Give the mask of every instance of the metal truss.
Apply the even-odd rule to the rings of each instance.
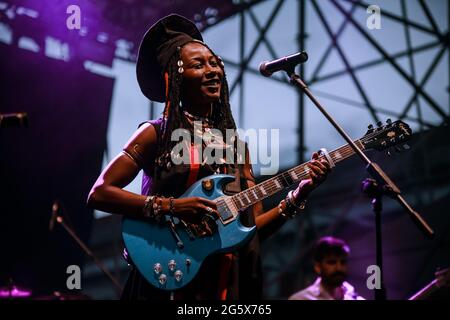
[[[437,66],[448,51],[449,45],[449,35],[448,30],[444,32],[440,30],[425,1],[417,0],[428,21],[412,21],[407,14],[407,1],[399,0],[401,5],[401,15],[382,9],[382,19],[389,19],[403,24],[407,49],[399,52],[390,53],[379,43],[355,20],[354,13],[358,7],[366,9],[370,4],[363,1],[349,0],[330,0],[336,10],[346,18],[336,30],[332,28],[317,0],[297,0],[298,6],[298,50],[307,50],[305,40],[312,32],[306,29],[305,21],[308,15],[306,3],[310,4],[318,16],[329,37],[329,44],[320,59],[310,78],[305,81],[311,86],[326,80],[335,79],[339,82],[339,77],[349,75],[363,102],[353,101],[343,96],[339,96],[325,92],[316,91],[317,95],[365,109],[369,112],[374,122],[379,122],[379,115],[385,115],[418,123],[421,128],[430,128],[434,126],[431,122],[423,118],[422,113],[423,108],[430,107],[439,115],[443,122],[448,121],[450,112],[441,105],[425,90],[425,86],[435,71]],[[239,69],[237,79],[229,86],[232,95],[239,86],[239,115],[242,122],[244,112],[244,78],[246,73],[259,74],[258,70],[248,65],[261,45],[266,47],[272,59],[280,58],[267,35],[276,17],[280,14],[280,10],[287,1],[277,0],[267,20],[263,24],[259,21],[254,12],[253,6],[249,6],[240,12],[240,62],[224,59],[226,63]],[[386,106],[377,106],[372,103],[367,94],[368,90],[358,78],[357,72],[377,66],[382,64],[389,64],[414,91],[412,95],[401,112],[393,112]],[[349,59],[350,53],[339,43],[339,39],[343,32],[348,26],[353,28],[383,57],[363,63],[352,65]],[[413,56],[417,54],[435,48],[439,48],[438,53],[432,58],[432,62],[421,79],[417,77]],[[298,161],[303,162],[304,158],[305,144],[303,131],[304,125],[304,113],[305,97],[299,93],[298,138]],[[336,50],[345,68],[341,70],[318,76],[330,56],[332,49]],[[246,55],[244,49],[246,28],[246,15],[259,33]],[[415,29],[433,36],[435,40],[429,43],[415,47],[411,43],[411,29]],[[403,57],[408,57],[411,76],[396,62]],[[409,116],[408,113],[414,105],[417,111],[417,117]],[[288,84],[285,78],[272,76],[272,80]],[[343,2],[351,3],[350,11],[345,9]],[[304,74],[305,65],[300,65],[300,74]],[[420,103],[419,96],[425,100],[426,105]]]
[[[382,9],[382,17],[402,24],[406,45],[406,50],[390,53],[356,21],[354,14],[358,8],[368,8],[370,4],[364,1],[350,0],[329,0],[335,10],[345,18],[337,28],[333,28],[318,0],[297,0],[298,13],[297,18],[298,29],[298,50],[308,50],[305,41],[312,31],[308,30],[305,22],[310,16],[309,8],[316,13],[328,36],[329,43],[315,68],[306,82],[310,86],[332,79],[339,81],[340,77],[349,76],[363,102],[351,100],[347,97],[317,90],[313,90],[317,96],[367,110],[375,123],[384,115],[417,123],[420,130],[436,127],[434,122],[423,117],[423,108],[432,108],[443,122],[448,122],[450,114],[450,100],[446,107],[439,104],[424,88],[447,52],[450,67],[449,37],[450,23],[450,3],[448,7],[448,18],[449,28],[445,31],[440,30],[425,0],[417,0],[426,18],[422,21],[414,21],[407,15],[407,7],[412,2],[404,0],[399,0],[401,9],[399,14]],[[238,69],[238,74],[234,82],[230,84],[230,94],[234,94],[239,87],[239,118],[243,127],[244,113],[244,78],[247,73],[259,75],[259,70],[248,66],[260,46],[265,46],[271,56],[267,59],[276,59],[281,56],[269,39],[268,33],[286,0],[273,0],[274,5],[266,21],[262,23],[255,14],[253,6],[249,6],[238,13],[240,18],[240,36],[239,61],[234,61],[224,58],[225,63]],[[390,110],[389,106],[374,105],[368,94],[369,88],[364,87],[358,76],[358,72],[382,65],[389,64],[401,78],[413,89],[413,93],[400,112]],[[320,233],[317,226],[307,214],[302,223],[298,223],[298,234],[304,234],[295,242],[300,241],[303,253],[283,258],[283,249],[272,256],[273,260],[284,261],[283,266],[265,266],[269,276],[265,284],[268,290],[274,285],[283,286],[283,280],[293,268],[303,275],[307,272],[307,263],[304,258],[312,247],[312,242]],[[381,57],[364,63],[352,64],[349,58],[351,54],[340,44],[339,39],[346,28],[354,28]],[[298,137],[297,162],[304,162],[305,141],[304,136],[304,119],[305,97],[299,92],[298,103]],[[430,58],[431,62],[421,79],[417,76],[416,67],[413,56],[435,48],[439,49],[435,56]],[[339,214],[325,230],[328,234],[338,227],[358,199],[358,195],[354,195],[353,200],[342,207]],[[321,74],[332,50],[336,51],[344,67],[340,70]],[[434,37],[434,41],[416,46],[412,45],[411,30],[418,30]],[[249,47],[246,36],[247,22],[251,22],[259,34]],[[407,56],[409,67],[409,74],[399,65],[398,60]],[[270,80],[290,85],[284,76],[274,75]],[[268,246],[278,249],[288,234]],[[305,64],[299,66],[299,73],[305,76]],[[443,80],[450,84],[450,69],[446,70],[448,78]],[[409,115],[411,108],[416,108],[417,116]],[[245,44],[249,49],[246,55]],[[347,2],[352,6],[343,6]],[[242,0],[241,4],[248,1]],[[423,99],[422,104],[419,98]]]

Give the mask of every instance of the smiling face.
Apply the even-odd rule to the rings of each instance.
[[[193,107],[208,105],[219,100],[220,98],[223,77],[224,73],[217,59],[209,49],[200,43],[196,42],[190,42],[183,46],[181,50],[181,58],[183,62],[183,66],[184,70],[183,74],[182,95],[183,104]]]

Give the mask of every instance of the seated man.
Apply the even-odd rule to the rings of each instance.
[[[355,292],[353,287],[349,283],[344,281],[347,275],[347,260],[350,250],[348,246],[343,240],[332,237],[322,237],[318,242],[315,249],[314,258],[314,270],[319,276],[313,284],[305,289],[298,292],[289,297],[289,300],[365,300]]]

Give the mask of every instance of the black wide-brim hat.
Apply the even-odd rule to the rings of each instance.
[[[140,45],[136,66],[137,78],[140,88],[144,95],[149,99],[158,102],[165,102],[165,82],[163,73],[166,68],[168,62],[176,51],[178,47],[181,47],[187,43],[196,40],[203,41],[202,35],[193,22],[182,16],[175,14],[171,14],[157,21],[146,33]]]

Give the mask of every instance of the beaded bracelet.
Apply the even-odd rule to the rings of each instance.
[[[145,202],[143,209],[143,211],[144,217],[149,218],[151,218],[153,214],[152,210],[153,204],[155,197],[156,196],[147,196]]]
[[[295,202],[293,195],[293,191],[292,190],[287,194],[286,198],[279,203],[278,208],[280,214],[285,220],[294,218],[301,211],[305,208],[306,204],[306,200],[304,200],[299,204],[301,205],[296,205]],[[285,204],[285,208],[283,210],[283,204]]]
[[[161,214],[162,205],[161,207],[162,201],[161,197],[153,196],[147,196],[143,210],[144,214],[144,217],[149,218],[157,222],[161,222],[162,212]]]
[[[169,211],[172,216],[174,215],[174,199],[173,197],[169,197]]]
[[[302,200],[298,206],[295,202],[295,200],[293,195],[293,191],[292,190],[288,192],[287,197],[290,205],[294,206],[298,211],[304,210],[306,205],[306,199]]]
[[[161,221],[162,213],[161,214],[162,208],[162,197],[156,197],[154,202],[153,205],[153,217],[152,217],[156,222],[160,222]]]

